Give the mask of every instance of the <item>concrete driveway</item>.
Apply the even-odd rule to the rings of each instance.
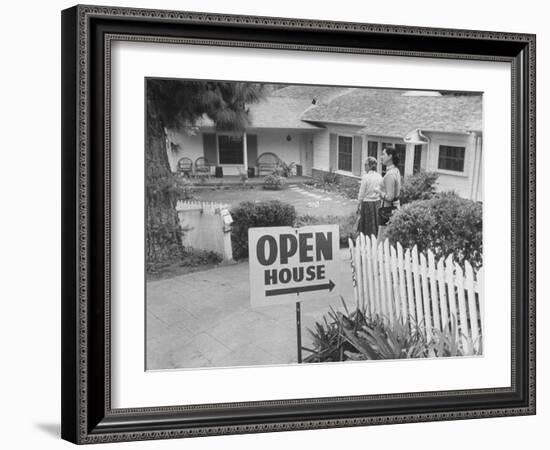
[[[184,368],[219,367],[285,364],[297,362],[296,327],[295,304],[254,308],[250,307],[248,261],[147,283],[146,316],[146,362],[148,370]],[[340,255],[342,261],[341,270],[340,293],[320,293],[318,300],[302,303],[302,344],[306,347],[311,346],[311,338],[306,328],[314,326],[315,321],[320,321],[331,305],[338,310],[343,308],[339,295],[343,296],[349,308],[355,307],[348,250],[342,248]],[[303,351],[304,358],[309,354]]]

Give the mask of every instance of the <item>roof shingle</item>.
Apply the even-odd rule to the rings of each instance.
[[[364,126],[363,133],[375,135],[403,137],[413,129],[418,128],[426,130],[448,132],[466,132],[472,130],[480,131],[482,127],[482,100],[480,95],[403,96],[404,90],[384,89],[362,89],[356,88],[334,98],[326,104],[319,105],[309,109],[302,114],[302,120],[320,123],[339,123],[359,125]]]

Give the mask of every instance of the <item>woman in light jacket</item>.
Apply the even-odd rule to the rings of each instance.
[[[381,175],[377,172],[377,160],[369,156],[365,162],[365,173],[362,178],[358,198],[358,210],[360,215],[357,230],[358,232],[370,237],[372,235],[376,236],[378,232],[379,222],[380,192],[383,179]]]

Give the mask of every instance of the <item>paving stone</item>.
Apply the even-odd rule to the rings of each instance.
[[[284,364],[297,362],[295,308],[294,304],[252,308],[249,299],[249,283],[248,264],[244,263],[179,276],[172,279],[152,282],[147,284],[147,369],[153,370],[164,369]],[[338,310],[343,307],[339,296],[332,293],[320,294],[319,299],[302,304],[302,342],[304,346],[311,346],[312,339],[307,329],[313,327],[329,310],[329,305]],[[353,298],[348,250],[340,250],[341,265],[341,293],[348,301],[348,306],[352,306]]]

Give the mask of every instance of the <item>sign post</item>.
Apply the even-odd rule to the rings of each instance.
[[[296,303],[296,315],[297,337],[297,359],[298,363],[302,363],[302,347],[301,324],[301,310],[300,301],[299,301],[297,302]]]
[[[253,307],[258,307],[294,303],[296,304],[297,353],[298,362],[302,363],[301,303],[337,295],[340,283],[339,230],[338,225],[318,225],[299,228],[283,227],[250,228],[248,234],[249,249],[250,291],[251,303]]]

